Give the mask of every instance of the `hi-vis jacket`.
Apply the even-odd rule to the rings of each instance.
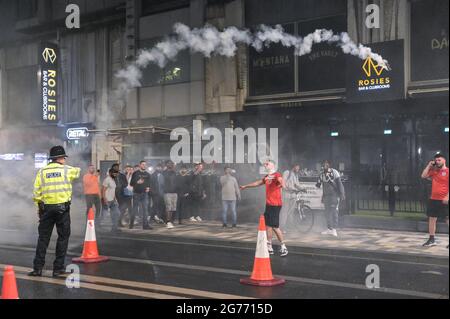
[[[80,177],[80,168],[77,168],[57,163],[49,163],[46,167],[39,170],[36,177],[34,185],[33,199],[36,204],[42,202],[47,205],[58,204],[62,204],[71,201],[72,197],[72,182]]]

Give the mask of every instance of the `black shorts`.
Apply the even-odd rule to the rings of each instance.
[[[264,214],[266,226],[274,228],[279,228],[279,217],[282,206],[272,206],[266,205],[266,209]]]
[[[430,217],[445,218],[449,216],[449,206],[443,203],[442,200],[434,200],[430,199],[428,202],[427,212],[427,216]]]

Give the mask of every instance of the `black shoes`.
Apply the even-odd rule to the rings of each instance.
[[[223,228],[227,228],[227,224],[224,223],[222,226]]]
[[[54,278],[70,275],[71,273],[69,272],[64,271],[66,270],[54,270],[52,275]]]
[[[28,276],[33,277],[41,277],[42,275],[42,270],[33,270],[32,272],[28,273]]]
[[[232,228],[236,228],[237,226],[238,225],[234,224],[233,223]]]
[[[65,270],[54,270],[52,275],[54,278],[64,276],[71,274],[70,272],[66,272]],[[32,272],[28,273],[28,276],[33,277],[42,277],[42,270],[33,270]]]
[[[437,245],[437,244],[434,239],[429,238],[423,245],[423,247],[432,247]]]

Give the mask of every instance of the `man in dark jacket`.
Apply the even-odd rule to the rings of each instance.
[[[158,223],[164,223],[165,208],[164,201],[163,178],[163,164],[158,164],[155,168],[155,172],[151,176],[150,183],[151,181],[151,188],[150,195],[152,202],[152,211],[151,215],[153,215],[154,220]]]
[[[178,189],[177,187],[178,192],[177,211],[179,224],[182,224],[183,219],[189,216],[189,202],[188,198],[190,189],[190,178],[188,171],[186,167],[182,167],[180,170],[179,175],[177,175],[177,181]]]
[[[148,217],[148,201],[149,199],[148,194],[150,191],[150,175],[147,171],[147,165],[146,161],[141,161],[139,165],[139,170],[135,171],[132,176],[130,184],[133,188],[133,212],[130,217],[130,224],[129,228],[132,229],[134,225],[134,221],[135,217],[138,213],[142,214],[143,229],[153,229],[149,224]]]
[[[335,169],[331,168],[330,162],[326,160],[323,163],[323,168],[318,181],[316,185],[317,188],[323,187],[323,194],[322,201],[325,207],[325,211],[327,218],[327,223],[328,229],[321,234],[326,235],[331,235],[337,238],[338,234],[336,229],[338,224],[339,209],[339,205],[341,201],[345,200],[345,192],[344,187],[341,180],[339,172]]]
[[[196,222],[200,222],[203,220],[200,216],[202,213],[204,200],[206,199],[206,192],[204,182],[204,178],[202,174],[203,168],[203,163],[196,163],[194,172],[191,178],[190,188],[189,195],[190,206],[192,210],[191,212],[191,216],[190,220]],[[197,217],[193,216],[197,215]]]
[[[126,177],[120,170],[119,164],[113,164],[111,168],[113,170],[117,172],[117,174],[115,178],[116,186],[115,192],[119,207],[120,215],[118,218],[118,227],[123,227],[122,223],[122,219],[124,214],[127,207],[126,205],[127,201],[127,200],[124,194],[124,189],[128,186],[128,182]]]
[[[173,214],[177,211],[178,191],[177,178],[175,168],[175,164],[170,160],[166,162],[166,170],[162,173],[163,179],[163,185],[164,199],[166,214],[166,224],[168,229],[174,228],[173,223]]]

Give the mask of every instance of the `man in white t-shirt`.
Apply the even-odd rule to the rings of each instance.
[[[116,184],[115,180],[119,172],[113,169],[109,169],[109,174],[103,182],[102,186],[102,199],[105,210],[110,210],[111,217],[112,223],[112,228],[111,233],[115,233],[119,232],[118,227],[118,218],[120,214],[119,207],[115,192],[116,188]]]

